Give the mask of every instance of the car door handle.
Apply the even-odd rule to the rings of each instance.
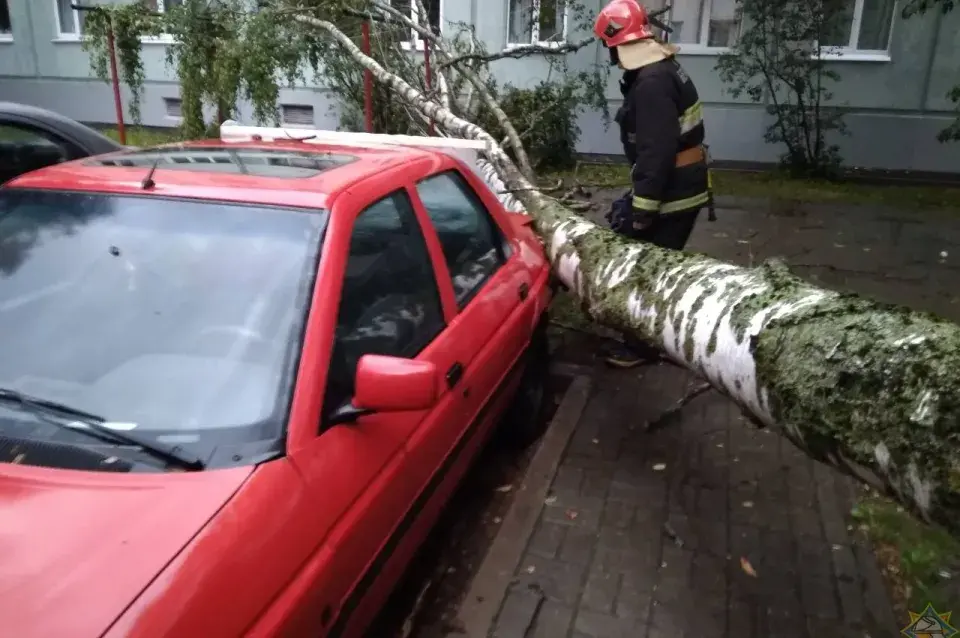
[[[459,362],[455,362],[450,368],[446,374],[446,379],[448,387],[451,388],[455,387],[459,382],[463,375],[463,365]]]
[[[529,292],[529,285],[525,282],[521,283],[518,289],[518,294],[521,301],[525,301],[527,299]]]

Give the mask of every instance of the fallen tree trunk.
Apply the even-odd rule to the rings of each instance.
[[[929,315],[815,287],[789,273],[784,265],[772,262],[750,270],[695,254],[672,251],[624,238],[581,217],[535,189],[485,130],[461,119],[367,57],[331,23],[300,15],[297,19],[331,33],[361,65],[452,134],[486,141],[492,166],[533,219],[559,278],[578,296],[588,314],[600,324],[634,334],[658,345],[670,358],[697,373],[738,404],[761,427],[773,426],[810,456],[834,466],[886,492],[920,518],[941,524],[960,536],[960,326]]]

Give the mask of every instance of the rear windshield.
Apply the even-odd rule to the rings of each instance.
[[[130,423],[151,436],[187,444],[231,433],[232,443],[279,436],[287,414],[291,385],[312,286],[325,212],[143,197],[6,189],[0,197],[0,386],[66,404],[115,421]]]

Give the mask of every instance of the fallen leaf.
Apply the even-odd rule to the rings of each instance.
[[[493,522],[496,524],[500,524],[502,521],[503,520],[499,517],[494,517]]]
[[[513,486],[509,484],[496,488],[496,491],[501,493],[505,493],[510,492],[513,488]]]
[[[662,471],[666,469],[666,464],[664,463],[658,463],[654,465],[653,466],[653,470],[656,471]]]
[[[555,504],[557,500],[557,496],[550,496],[545,499],[544,503],[547,505],[551,505]]]
[[[757,574],[755,570],[748,560],[744,557],[740,557],[740,565],[743,572],[752,577],[756,578]]]
[[[714,233],[713,236],[719,238],[724,238],[728,237],[728,234],[727,233],[719,232],[718,233]]]
[[[566,518],[570,520],[575,520],[578,516],[578,512],[574,510],[570,509],[568,509],[565,513]]]
[[[744,240],[740,239],[742,240],[737,240],[737,243],[740,244],[748,244],[751,242],[748,240]]]
[[[599,443],[599,439],[594,438],[593,440],[592,438],[592,442],[593,444],[597,444]]]
[[[754,504],[752,501],[744,501],[742,504],[744,508],[753,508]]]
[[[532,565],[531,565],[526,568],[526,572],[529,574],[533,574],[535,571],[535,567]]]

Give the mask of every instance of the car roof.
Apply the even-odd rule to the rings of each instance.
[[[352,184],[421,159],[435,158],[439,153],[431,150],[402,146],[362,147],[306,142],[301,140],[258,142],[225,142],[217,140],[191,142],[125,150],[54,165],[14,178],[3,187],[67,190],[243,202],[296,207],[323,208],[331,197]],[[155,165],[152,188],[144,189],[142,183]]]
[[[13,122],[32,125],[68,138],[70,142],[81,145],[86,153],[103,153],[121,149],[124,147],[96,130],[56,112],[30,105],[12,102],[0,101],[0,121]]]

